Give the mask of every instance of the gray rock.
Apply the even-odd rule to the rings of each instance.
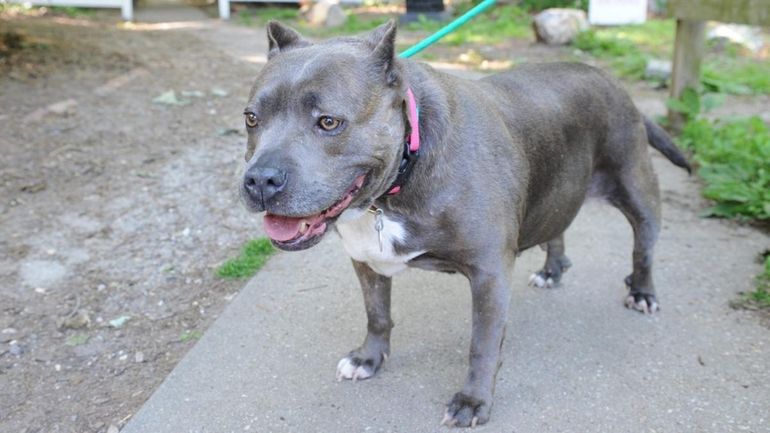
[[[537,41],[550,45],[562,45],[567,44],[573,40],[579,33],[589,28],[587,17],[584,11],[577,9],[571,9],[551,8],[543,11],[534,17],[533,24]]]
[[[15,342],[9,345],[9,350],[10,354],[11,354],[18,357],[22,355],[25,351],[24,347]]]
[[[80,329],[89,327],[91,322],[90,316],[87,310],[81,309],[74,314],[70,316],[63,319],[60,325],[60,329]]]
[[[670,78],[672,71],[672,62],[668,60],[656,59],[649,59],[646,65],[644,76],[648,79],[653,79],[663,81],[667,80]]]
[[[756,53],[764,47],[765,43],[762,33],[759,27],[735,24],[723,24],[719,23],[707,33],[707,40],[725,40],[742,46]]]
[[[61,101],[48,105],[47,108],[48,112],[58,115],[69,115],[74,113],[75,108],[77,105],[77,101],[73,99],[69,99]]]
[[[306,15],[306,19],[310,24],[328,27],[337,27],[345,23],[347,19],[347,16],[339,4],[339,0],[320,0],[311,6]]]
[[[38,288],[49,288],[57,283],[68,274],[68,269],[58,261],[38,260],[30,260],[21,263],[19,272],[23,283],[31,287]]]

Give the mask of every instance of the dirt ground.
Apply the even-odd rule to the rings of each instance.
[[[206,46],[189,32],[122,30],[113,22],[85,21],[62,18],[0,20],[0,30],[22,34],[24,49],[3,57],[0,81],[0,325],[0,432],[105,432],[110,425],[121,426],[149,396],[243,283],[217,279],[212,270],[252,236],[253,218],[243,211],[235,193],[236,175],[244,151],[241,112],[256,69]],[[152,99],[169,90],[194,92],[185,106],[154,104]]]
[[[0,34],[18,34],[0,41],[0,346],[0,432],[115,432],[134,414],[243,284],[217,279],[212,270],[255,234],[256,218],[244,212],[235,192],[245,144],[241,113],[256,67],[225,53],[191,31],[117,25],[114,19],[78,19],[59,17],[0,19]],[[573,56],[569,50],[534,48],[524,43],[508,45],[508,51],[489,53],[490,58],[523,57],[550,59]],[[152,99],[172,89],[183,105],[157,104]],[[664,100],[662,91],[649,99]]]

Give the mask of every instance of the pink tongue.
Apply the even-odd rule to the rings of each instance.
[[[287,241],[297,237],[299,235],[300,225],[303,218],[296,218],[266,214],[264,215],[264,228],[270,238],[280,242]]]

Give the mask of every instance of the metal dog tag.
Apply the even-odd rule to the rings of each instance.
[[[377,230],[379,248],[381,253],[383,251],[382,236],[382,231],[384,227],[383,215],[383,211],[375,206],[371,206],[367,211],[374,214],[375,222],[374,228],[376,232]]]
[[[383,250],[382,237],[382,232],[384,224],[382,216],[383,212],[381,209],[378,209],[375,215],[375,227],[374,227],[378,234],[378,240],[380,252],[384,251]]]

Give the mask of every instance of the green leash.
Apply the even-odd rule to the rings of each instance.
[[[495,4],[497,0],[484,0],[464,14],[445,26],[435,33],[399,54],[399,57],[408,58],[418,53],[436,42],[448,34],[454,31],[479,14]]]

